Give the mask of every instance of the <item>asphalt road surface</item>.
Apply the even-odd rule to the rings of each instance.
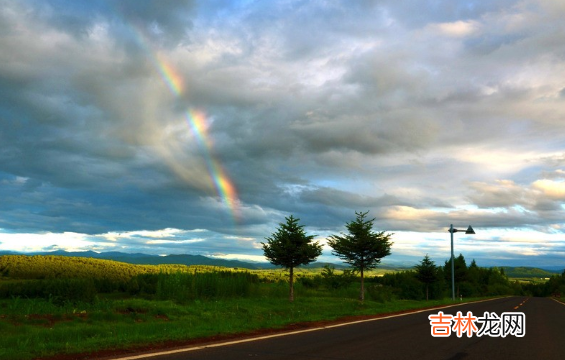
[[[477,303],[465,304],[401,316],[266,339],[223,346],[218,346],[159,356],[143,357],[149,360],[219,360],[260,359],[327,360],[350,359],[360,360],[371,359],[506,359],[510,360],[529,359],[565,359],[565,305],[547,298],[510,297]],[[474,332],[470,338],[464,333],[460,339],[454,332],[450,337],[432,337],[429,315],[437,315],[439,311],[454,316],[461,310],[463,317],[470,311],[474,317],[483,317],[484,312],[495,313],[501,318],[503,312],[516,312],[525,314],[525,334],[522,338],[508,333],[505,337],[496,337],[485,335],[478,337]]]

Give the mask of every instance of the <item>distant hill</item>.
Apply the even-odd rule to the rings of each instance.
[[[0,255],[53,255],[75,257],[81,257],[98,259],[111,260],[132,264],[143,265],[168,265],[172,264],[189,265],[200,265],[217,266],[235,268],[243,268],[253,270],[279,268],[267,262],[249,262],[237,260],[230,260],[214,258],[198,255],[183,254],[162,256],[139,253],[107,252],[98,253],[93,251],[77,252],[70,252],[59,250],[50,252],[24,253],[9,251],[0,251]],[[563,272],[563,268],[559,267],[548,267],[544,269],[529,267],[510,267],[506,266],[501,268],[503,268],[507,276],[511,278],[546,278]],[[346,264],[341,263],[315,262],[301,267],[309,269],[320,268],[326,265],[330,265],[340,270],[348,268]],[[378,269],[383,269],[400,271],[410,269],[411,267],[396,265],[380,265]]]
[[[511,278],[548,278],[554,275],[562,273],[561,271],[556,269],[556,271],[551,271],[538,268],[530,267],[502,267],[506,275]]]
[[[8,251],[0,251],[0,255],[50,255],[74,257],[81,257],[98,259],[111,260],[132,264],[141,265],[168,265],[173,264],[188,265],[203,265],[236,268],[243,268],[252,270],[261,269],[267,269],[280,268],[267,262],[247,262],[239,260],[230,260],[207,257],[201,255],[179,254],[174,254],[163,256],[138,253],[106,252],[98,253],[93,251],[75,252],[69,252],[61,250],[47,252],[23,253]],[[344,269],[349,268],[344,264],[339,264],[324,262],[315,262],[302,267],[307,269],[321,268],[326,265],[330,265],[338,269]]]
[[[264,268],[261,263],[256,264],[237,260],[229,260],[206,257],[207,256],[185,254],[161,256],[138,253],[132,254],[128,253],[114,252],[98,253],[90,251],[84,252],[75,252],[55,251],[57,252],[41,253],[41,255],[57,255],[77,257],[88,257],[100,259],[112,260],[126,263],[144,265],[176,264],[185,265],[204,265],[237,268],[257,269]],[[269,264],[264,263],[266,268]]]
[[[108,260],[112,260],[125,263],[140,265],[168,265],[173,264],[188,265],[202,265],[249,269],[251,270],[280,268],[267,262],[248,262],[237,260],[230,260],[207,257],[201,255],[179,254],[174,254],[163,256],[138,253],[106,252],[98,253],[93,251],[75,252],[69,252],[61,250],[47,252],[23,253],[8,251],[0,251],[0,255],[49,255],[90,258]],[[302,268],[312,269],[321,268],[328,264],[336,269],[341,270],[349,267],[342,263],[315,262],[301,267]]]
[[[79,257],[99,259],[110,260],[132,264],[143,265],[166,265],[170,264],[191,265],[204,265],[237,268],[255,269],[268,268],[273,267],[268,263],[254,263],[235,260],[230,260],[211,258],[199,255],[191,255],[187,254],[177,255],[170,255],[162,256],[137,253],[108,252],[98,253],[93,251],[77,252],[70,252],[59,250],[58,251],[30,253],[4,252],[0,252],[0,255],[52,255],[74,257]]]
[[[558,273],[560,274],[564,272],[565,270],[565,265],[561,266],[544,266],[540,267],[541,269],[546,270],[550,272]]]

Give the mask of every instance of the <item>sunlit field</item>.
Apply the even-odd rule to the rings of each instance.
[[[412,273],[375,270],[366,277],[366,301],[359,301],[359,278],[351,271],[340,271],[330,268],[298,270],[295,288],[296,301],[288,302],[288,273],[283,270],[252,270],[203,266],[161,265],[134,265],[106,260],[52,256],[0,256],[0,359],[27,359],[63,354],[87,353],[107,349],[135,349],[148,344],[154,345],[213,336],[223,336],[265,329],[275,329],[298,323],[338,319],[350,316],[373,315],[451,303],[444,290],[434,293],[434,300],[423,301],[422,283],[407,280]],[[484,297],[515,293],[523,289],[510,286],[506,278],[507,284],[499,283],[490,287],[490,293],[479,294]],[[465,301],[471,301],[479,297],[465,297]]]

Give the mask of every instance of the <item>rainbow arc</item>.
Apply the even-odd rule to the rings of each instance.
[[[226,172],[218,160],[213,154],[213,148],[211,139],[207,132],[208,122],[205,113],[196,109],[188,109],[185,113],[185,118],[191,132],[196,139],[201,150],[205,161],[207,170],[216,192],[229,211],[234,223],[238,222],[240,218],[239,210],[240,205],[235,185]],[[150,43],[140,30],[135,27],[132,27],[138,42],[142,47],[163,81],[173,96],[177,98],[181,96],[185,90],[185,85],[182,76],[163,54],[153,49],[150,45]]]

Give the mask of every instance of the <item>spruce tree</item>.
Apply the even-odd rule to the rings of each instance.
[[[393,234],[385,234],[385,231],[377,232],[373,231],[373,223],[375,219],[365,220],[368,212],[356,212],[356,219],[345,224],[349,234],[333,235],[329,237],[328,243],[333,249],[332,253],[350,265],[356,270],[360,272],[361,280],[360,300],[364,301],[364,270],[372,269],[377,267],[383,257],[390,255],[390,249],[393,243],[389,241]]]
[[[299,219],[295,218],[291,215],[290,217],[286,217],[286,223],[280,223],[277,231],[267,238],[267,243],[262,243],[263,250],[265,256],[272,264],[282,266],[289,270],[290,274],[289,282],[290,288],[289,300],[294,302],[294,268],[301,265],[305,265],[315,260],[322,252],[322,246],[317,242],[312,242],[314,235],[306,235],[303,225],[298,224]]]
[[[419,264],[415,266],[416,276],[418,280],[425,284],[426,288],[426,300],[429,300],[429,285],[435,283],[438,279],[437,268],[434,262],[430,259],[428,255],[426,254],[423,260]]]

